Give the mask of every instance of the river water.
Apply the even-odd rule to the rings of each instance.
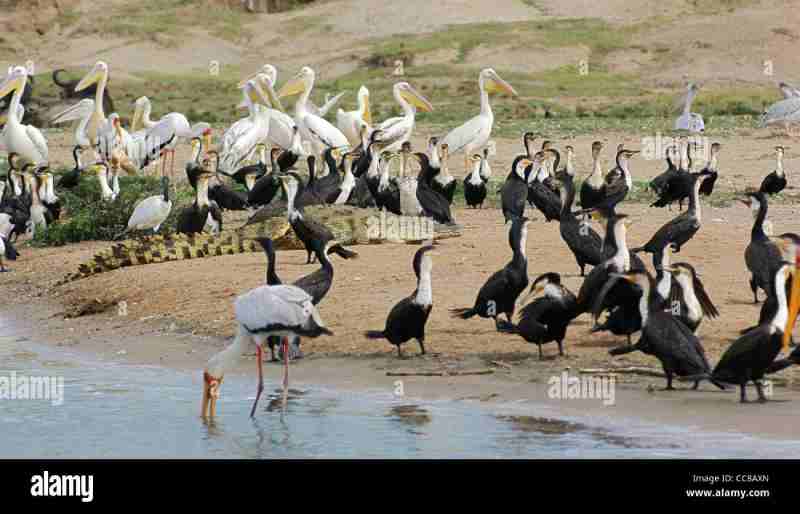
[[[153,366],[140,366],[94,361],[62,349],[36,343],[25,338],[0,334],[0,378],[40,376],[63,380],[63,403],[57,399],[0,399],[0,458],[497,458],[776,457],[798,455],[800,444],[793,441],[762,440],[733,433],[697,433],[684,428],[650,424],[628,419],[584,419],[559,417],[551,408],[527,402],[485,405],[480,402],[399,398],[386,391],[340,392],[320,384],[293,382],[286,411],[280,407],[279,381],[267,381],[264,398],[254,419],[248,418],[256,381],[252,376],[226,376],[216,422],[208,425],[199,418],[201,374]]]

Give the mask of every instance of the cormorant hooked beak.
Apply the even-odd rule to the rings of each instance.
[[[800,310],[800,254],[795,258],[795,267],[792,271],[793,276],[789,301],[789,309],[787,323],[783,336],[783,350],[787,351],[791,338],[793,329]]]

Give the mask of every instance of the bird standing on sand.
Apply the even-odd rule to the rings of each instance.
[[[498,318],[499,314],[506,314],[507,320],[510,324],[515,310],[515,304],[518,297],[528,285],[526,249],[529,219],[513,217],[510,223],[509,236],[509,244],[513,252],[512,260],[502,269],[494,273],[485,283],[479,291],[473,307],[467,308],[451,309],[451,313],[454,318],[468,319],[477,315],[483,318],[491,318],[495,320],[495,324],[499,329]]]
[[[417,279],[417,287],[413,293],[396,304],[390,312],[387,318],[385,328],[381,331],[366,331],[365,336],[369,339],[386,339],[392,344],[397,346],[398,357],[403,357],[401,345],[412,339],[416,339],[419,344],[421,354],[425,355],[425,328],[433,305],[432,284],[431,278],[433,249],[433,245],[425,245],[414,254],[413,266]]]

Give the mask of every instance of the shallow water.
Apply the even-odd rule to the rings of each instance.
[[[717,434],[651,424],[611,417],[586,419],[562,418],[550,407],[524,402],[487,406],[479,402],[399,398],[390,393],[368,391],[357,393],[338,391],[316,384],[293,382],[286,412],[280,406],[279,382],[269,380],[255,420],[248,417],[254,391],[254,377],[226,376],[216,422],[209,426],[199,419],[201,374],[151,366],[135,366],[95,361],[14,336],[0,336],[0,377],[16,375],[64,377],[64,398],[59,406],[48,400],[0,400],[0,457],[129,458],[442,458],[491,458],[776,457],[798,454],[799,442],[763,440],[736,434]]]

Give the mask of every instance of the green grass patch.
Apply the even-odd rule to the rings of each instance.
[[[62,204],[62,220],[48,226],[47,230],[37,231],[35,239],[30,243],[36,246],[57,246],[84,241],[101,240],[114,240],[126,229],[128,220],[138,202],[147,197],[161,194],[161,183],[159,177],[120,177],[120,195],[112,202],[102,201],[98,180],[85,176],[75,189],[57,192]],[[193,190],[187,185],[181,185],[173,194],[173,208],[169,217],[160,229],[161,233],[174,232],[178,214],[183,206],[192,203],[194,195]]]

